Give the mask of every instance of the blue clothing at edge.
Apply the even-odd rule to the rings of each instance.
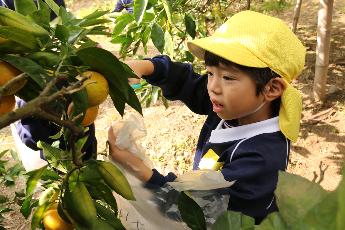
[[[202,128],[197,145],[193,169],[196,170],[203,155],[210,149],[216,152],[219,156],[219,162],[225,162],[221,172],[226,180],[231,181],[236,181],[228,190],[230,197],[228,208],[230,210],[241,212],[256,219],[257,224],[270,213],[278,210],[274,197],[274,193],[277,183],[279,170],[285,170],[288,162],[289,147],[290,143],[280,131],[277,117],[252,124],[225,129],[222,129],[221,120],[213,111],[207,90],[207,77],[198,74],[194,72],[190,64],[172,62],[168,56],[158,56],[151,59],[154,65],[154,73],[150,76],[143,77],[151,84],[158,86],[162,89],[164,97],[170,100],[181,100],[195,113],[208,116]],[[171,172],[166,178],[156,170],[153,170],[153,175],[147,183],[161,186],[166,183],[175,179]]]
[[[133,0],[118,0],[113,11],[114,12],[121,12],[124,8],[129,13],[133,13]]]

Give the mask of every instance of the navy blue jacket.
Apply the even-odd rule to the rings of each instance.
[[[133,13],[133,0],[118,0],[113,11],[114,12],[120,12],[124,9],[126,9],[128,13]]]
[[[270,213],[277,210],[274,194],[278,179],[278,170],[285,170],[288,162],[289,148],[290,143],[280,131],[278,123],[278,117],[251,124],[224,129],[222,123],[224,122],[213,112],[212,107],[207,90],[207,77],[198,74],[194,72],[190,64],[172,62],[167,56],[158,56],[150,60],[154,63],[154,73],[150,76],[143,76],[150,84],[161,87],[164,97],[170,100],[181,100],[195,113],[208,116],[202,128],[198,141],[194,162],[193,169],[196,170],[203,155],[211,148],[220,157],[218,161],[224,162],[221,172],[226,180],[231,181],[237,181],[228,189],[230,196],[228,209],[241,212],[254,218],[257,224]],[[153,177],[147,182],[152,184],[161,185],[176,178],[170,175],[165,177],[155,170],[153,170]]]

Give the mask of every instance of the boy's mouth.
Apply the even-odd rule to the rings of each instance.
[[[223,109],[223,105],[219,103],[216,101],[212,100],[213,110],[215,113],[218,113],[222,111]]]

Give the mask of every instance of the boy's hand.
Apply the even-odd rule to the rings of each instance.
[[[112,126],[111,125],[108,131],[108,139],[110,154],[113,160],[121,164],[123,163],[126,158],[126,155],[130,154],[132,154],[127,151],[123,151],[117,147],[115,143],[116,143],[116,132]]]
[[[127,150],[125,149],[119,149],[116,145],[116,130],[114,133],[114,129],[111,125],[108,131],[108,139],[110,154],[112,159],[130,171],[139,179],[144,182],[148,181],[151,177],[153,173],[152,170],[145,165],[142,160]]]

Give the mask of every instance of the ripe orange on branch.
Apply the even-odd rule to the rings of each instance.
[[[7,39],[0,37],[0,44],[5,43],[3,42],[9,41]]]
[[[84,85],[88,95],[88,101],[89,107],[95,106],[101,104],[107,97],[109,93],[109,86],[107,81],[105,77],[101,74],[97,72],[93,71],[86,71],[81,74],[81,76],[85,77],[89,77],[88,78],[83,84]]]
[[[86,110],[84,118],[82,122],[83,127],[91,125],[96,119],[98,114],[99,106],[92,106],[94,107],[90,107]],[[71,103],[68,107],[67,115],[71,115],[73,111],[73,103]]]
[[[9,95],[11,96],[3,96],[0,100],[0,116],[4,115],[4,114],[9,112],[13,110],[15,106],[15,99],[14,95]]]
[[[6,62],[2,61],[0,61],[0,86],[1,86],[5,85],[8,81],[12,79],[21,73],[21,71],[12,66]],[[21,81],[15,84],[6,95],[10,95],[14,94],[22,88],[26,83],[28,81],[23,79],[23,81]]]
[[[6,62],[2,61],[0,61],[0,86],[4,85],[5,83],[15,77],[21,73],[20,71],[12,66]]]
[[[43,224],[46,230],[72,230],[74,229],[72,225],[67,223],[60,217],[56,208],[57,207],[50,209],[44,213],[43,218]]]

